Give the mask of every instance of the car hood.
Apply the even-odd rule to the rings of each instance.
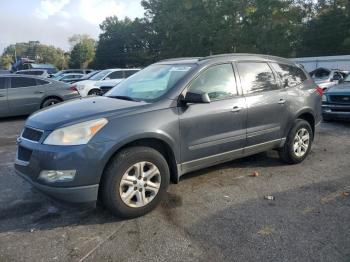
[[[81,122],[104,117],[111,117],[120,116],[131,112],[141,108],[146,107],[151,104],[140,102],[129,101],[106,97],[89,97],[86,98],[65,102],[39,111],[30,116],[25,125],[44,130],[54,130],[61,127]]]
[[[350,83],[345,83],[338,85],[334,86],[327,90],[327,94],[331,94],[338,93],[336,94],[345,93],[350,94]]]

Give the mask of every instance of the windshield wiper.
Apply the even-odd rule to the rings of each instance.
[[[141,102],[143,100],[139,100],[128,96],[109,96],[107,97],[114,98],[124,100],[137,102]]]

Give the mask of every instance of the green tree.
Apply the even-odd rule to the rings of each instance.
[[[54,65],[60,69],[67,68],[67,63],[66,56],[64,50],[57,48],[53,46],[45,45],[37,41],[30,41],[26,43],[17,43],[9,46],[5,48],[2,56],[11,57],[13,62],[18,58],[28,58],[33,60],[39,63],[49,63]]]
[[[0,57],[0,68],[5,69],[10,69],[11,66],[13,62],[14,61],[12,56],[8,55],[4,55]]]
[[[95,57],[96,41],[87,35],[73,35],[69,40],[69,41],[73,46],[70,56],[69,64],[71,68],[87,68],[94,58]]]
[[[152,42],[152,33],[150,30],[149,25],[145,19],[139,19],[131,20],[127,18],[120,20],[116,16],[112,17],[108,17],[100,26],[102,32],[100,35],[97,47],[95,60],[93,64],[96,68],[119,67],[131,67],[142,66],[154,61],[153,57],[157,51]]]
[[[321,0],[316,4],[317,14],[307,22],[302,32],[300,45],[298,49],[298,56],[314,56],[337,55],[349,54],[350,50],[350,2],[342,0]]]

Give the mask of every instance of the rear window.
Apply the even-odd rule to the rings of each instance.
[[[274,63],[271,64],[279,76],[282,82],[284,88],[285,87],[294,87],[299,85],[303,83],[307,78],[304,72],[299,68],[295,66],[282,64]]]
[[[11,80],[11,88],[19,88],[23,87],[36,86],[36,79],[27,77],[12,77]]]
[[[311,72],[310,71],[310,76],[315,79],[319,79],[322,80],[322,79],[324,80],[329,78],[330,76],[331,71],[323,68],[320,68],[315,70]]]

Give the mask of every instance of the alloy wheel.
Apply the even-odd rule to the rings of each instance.
[[[303,128],[301,128],[296,134],[294,140],[293,147],[294,153],[297,157],[301,158],[302,157],[306,154],[310,144],[310,135],[307,129]]]
[[[155,197],[160,189],[161,183],[161,177],[159,169],[152,163],[148,162],[139,162],[128,168],[122,177],[119,188],[119,193],[122,200],[128,207],[137,208],[145,206],[151,202]]]

